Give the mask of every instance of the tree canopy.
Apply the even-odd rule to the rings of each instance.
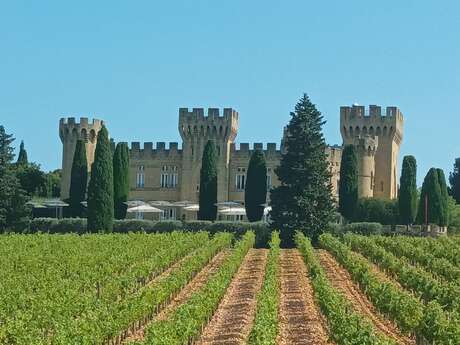
[[[212,221],[216,220],[217,214],[217,206],[215,205],[217,202],[217,164],[216,149],[213,141],[208,140],[203,151],[202,162],[200,173],[199,202],[198,220],[208,220]]]
[[[267,168],[264,153],[260,150],[255,150],[252,154],[248,165],[245,189],[245,206],[247,218],[251,222],[259,221],[263,218],[266,200],[267,190]]]

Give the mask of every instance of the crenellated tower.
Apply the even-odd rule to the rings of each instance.
[[[398,158],[401,144],[403,137],[403,127],[404,119],[403,115],[396,106],[387,107],[384,115],[380,106],[370,105],[367,115],[364,106],[354,105],[352,106],[344,106],[340,108],[340,127],[344,145],[355,144],[361,145],[361,141],[355,140],[358,138],[364,138],[364,140],[376,139],[376,143],[374,158],[375,164],[373,190],[372,196],[377,197],[391,199],[396,198],[398,193],[397,174]],[[370,164],[367,156],[360,155],[359,159],[362,166]],[[362,195],[359,196],[367,196],[366,194]]]
[[[354,146],[356,147],[356,151],[359,158],[358,161],[358,196],[365,198],[369,198],[374,196],[374,192],[375,160],[375,155],[377,151],[378,145],[378,137],[374,137],[367,135],[366,136],[356,137],[354,141]]]
[[[218,108],[209,108],[206,117],[203,108],[194,108],[190,112],[188,108],[179,108],[179,124],[178,128],[183,141],[183,156],[181,178],[182,181],[191,181],[191,183],[183,184],[181,190],[181,200],[198,201],[199,183],[200,177],[201,161],[204,148],[208,140],[214,141],[217,151],[218,157],[218,201],[228,201],[228,170],[230,158],[230,146],[234,141],[236,137],[238,129],[238,112],[231,108],[223,108],[223,116],[220,116]]]
[[[80,118],[80,122],[77,122],[73,116],[68,118],[61,118],[59,124],[59,135],[63,145],[62,167],[61,188],[61,199],[66,200],[69,196],[71,171],[76,144],[77,140],[81,139],[85,141],[86,153],[88,165],[88,172],[90,172],[92,164],[94,160],[94,156],[97,140],[97,135],[103,124],[102,120],[95,119],[90,123],[87,118]]]

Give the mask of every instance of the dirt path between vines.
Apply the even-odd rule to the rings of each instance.
[[[268,250],[264,249],[251,249],[248,253],[226,292],[222,300],[208,325],[205,328],[197,344],[202,345],[219,344],[231,345],[244,344],[247,339],[252,328],[256,310],[257,298],[257,294],[261,287],[263,282],[267,260]]]
[[[352,305],[355,310],[372,322],[376,330],[394,340],[399,344],[410,345],[416,344],[415,339],[413,339],[403,335],[396,326],[390,320],[386,319],[377,312],[372,304],[353,281],[348,271],[341,266],[330,253],[325,250],[318,250],[317,253],[321,264],[325,270],[327,276],[333,287],[343,294]]]
[[[216,272],[230,253],[230,249],[224,249],[215,255],[207,265],[193,278],[189,282],[151,321],[143,325],[134,332],[131,332],[128,337],[124,339],[123,343],[127,343],[131,341],[143,341],[145,337],[145,332],[149,324],[154,321],[164,319],[180,305],[186,301],[194,293],[204,286],[209,277]]]
[[[318,345],[333,344],[329,340],[326,323],[319,309],[315,303],[313,290],[307,275],[307,269],[301,255],[298,250],[292,249],[281,250],[280,257],[280,272],[281,290],[279,312],[279,321],[280,333],[277,339],[277,344],[282,345],[308,344]]]

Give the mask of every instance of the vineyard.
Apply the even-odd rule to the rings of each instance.
[[[17,345],[49,345],[86,344],[90,345],[227,344],[460,344],[460,238],[450,237],[437,239],[425,238],[366,236],[347,234],[339,238],[326,233],[320,237],[318,248],[314,248],[307,237],[296,234],[296,249],[281,249],[278,233],[274,232],[268,249],[254,249],[255,237],[251,231],[237,239],[231,233],[219,233],[213,236],[205,232],[172,232],[157,234],[127,234],[49,235],[0,235],[0,344]]]

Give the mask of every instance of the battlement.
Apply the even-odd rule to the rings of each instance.
[[[75,117],[70,117],[68,118],[61,118],[59,122],[59,133],[61,141],[68,140],[73,140],[82,139],[88,142],[89,141],[94,142],[96,138],[97,134],[104,124],[104,121],[99,119],[94,119],[90,123],[87,117],[81,117],[78,123]]]
[[[179,149],[179,144],[176,142],[170,142],[167,147],[166,142],[157,142],[155,148],[153,142],[143,142],[143,149],[140,142],[132,142],[131,144],[130,153],[132,157],[145,158],[159,157],[163,157],[182,154],[182,149]]]
[[[231,108],[224,108],[222,117],[220,114],[220,110],[217,108],[208,108],[206,117],[204,114],[204,108],[194,108],[190,112],[188,108],[179,108],[179,131],[183,139],[190,137],[196,136],[217,137],[228,138],[233,141],[237,133],[239,122],[239,115],[237,111]]]
[[[382,114],[382,107],[375,105],[370,105],[367,110],[367,113],[365,106],[355,105],[350,106],[344,106],[340,107],[340,114],[341,122],[353,121],[354,120],[372,122],[370,121],[391,122],[403,122],[404,118],[402,113],[397,107],[393,106],[388,106],[385,110],[385,114]]]
[[[254,143],[251,150],[251,145],[248,143],[240,143],[238,149],[236,143],[230,143],[230,149],[231,155],[236,157],[239,155],[250,156],[254,150],[259,150],[263,151],[266,156],[270,156],[274,155],[281,154],[281,151],[277,147],[277,143],[267,143],[264,150],[264,143]]]

